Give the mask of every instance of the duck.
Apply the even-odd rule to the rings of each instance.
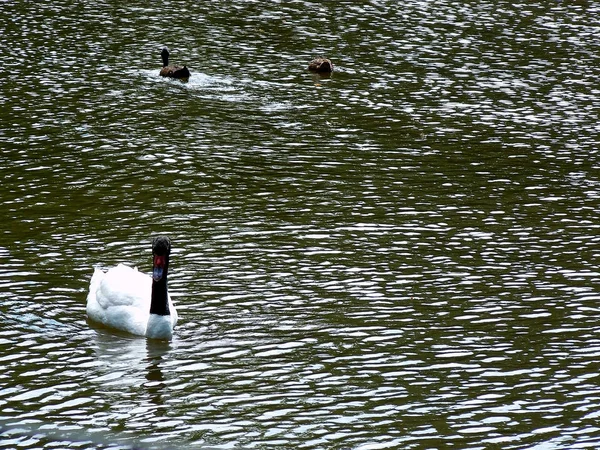
[[[168,292],[167,279],[169,268],[169,258],[171,250],[171,240],[166,236],[156,236],[152,242],[153,264],[152,277],[124,264],[120,264],[105,271],[95,267],[90,283],[86,309],[87,317],[93,322],[99,323],[109,328],[119,330],[127,333],[152,339],[171,340],[173,336],[173,331],[178,319],[178,314]]]
[[[161,53],[161,55],[163,62],[163,66],[159,74],[160,76],[185,80],[189,78],[191,75],[188,68],[184,65],[183,67],[175,65],[169,65],[169,51],[167,47],[164,47]]]
[[[308,70],[315,72],[322,73],[331,73],[333,70],[333,65],[330,59],[319,57],[311,61],[308,66]]]

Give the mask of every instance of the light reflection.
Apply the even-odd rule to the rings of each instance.
[[[7,107],[0,127],[3,221],[0,324],[2,420],[31,436],[40,424],[58,434],[86,427],[117,442],[127,442],[119,432],[152,441],[197,439],[198,445],[247,446],[278,438],[283,446],[376,446],[440,445],[440,439],[465,448],[488,443],[531,444],[531,423],[547,443],[594,434],[593,398],[598,391],[588,373],[595,362],[598,311],[595,306],[596,180],[595,54],[594,6],[575,8],[568,4],[456,4],[444,2],[407,4],[400,9],[378,2],[362,6],[298,3],[277,6],[277,11],[245,2],[221,2],[189,5],[183,17],[162,6],[87,6],[80,12],[59,3],[7,4],[8,29],[0,41],[14,51],[2,89]],[[146,268],[141,246],[157,229],[175,235],[178,245],[174,282],[183,315],[176,339],[169,347],[91,327],[85,322],[85,293],[93,264],[124,261]],[[196,66],[187,85],[160,80],[156,73],[155,40],[165,29],[158,17],[171,22],[170,36]],[[325,46],[340,69],[329,79],[313,78],[300,63]],[[8,445],[51,448],[53,443],[18,437]],[[35,70],[24,71],[19,61],[37,61]],[[47,23],[40,11],[62,19]]]

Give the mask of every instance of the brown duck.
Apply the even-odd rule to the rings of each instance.
[[[162,58],[163,62],[163,66],[160,71],[159,75],[165,77],[181,79],[188,79],[191,74],[186,66],[169,65],[169,52],[167,47],[164,47],[161,53]]]
[[[333,70],[333,65],[330,60],[325,58],[320,57],[311,61],[308,66],[308,70],[315,72],[322,73],[331,73]]]

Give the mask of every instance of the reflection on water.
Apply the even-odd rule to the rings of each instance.
[[[0,285],[0,448],[440,448],[592,448],[599,447],[597,362],[599,350],[598,198],[598,6],[586,2],[518,3],[414,3],[370,2],[363,5],[301,2],[270,5],[234,1],[195,5],[19,3],[3,5],[0,39],[5,76],[0,86],[0,199],[3,209]],[[108,267],[123,262],[150,272],[150,236],[166,232],[174,241],[169,289],[181,316],[173,342],[160,344],[89,326],[85,316],[85,298],[94,266]],[[163,44],[194,73],[187,84],[158,77]],[[306,72],[307,62],[320,54],[332,58],[336,71],[328,78]]]

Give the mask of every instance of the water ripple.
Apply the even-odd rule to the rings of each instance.
[[[0,59],[7,74],[1,85],[0,203],[4,208],[0,305],[0,448],[92,447],[97,448],[408,448],[436,447],[569,448],[598,446],[596,361],[598,356],[597,233],[598,166],[597,5],[571,2],[545,4],[421,2],[402,6],[379,0],[362,5],[300,2],[268,6],[240,1],[192,5],[114,4],[106,1],[94,4],[4,4]],[[85,321],[85,298],[93,267],[126,263],[150,271],[149,238],[155,233],[169,233],[174,243],[170,291],[182,316],[172,343],[156,343],[110,332]],[[187,64],[194,74],[187,84],[158,77],[162,45],[171,47],[173,60]],[[333,58],[336,70],[328,79],[305,71],[308,60],[321,53]]]

